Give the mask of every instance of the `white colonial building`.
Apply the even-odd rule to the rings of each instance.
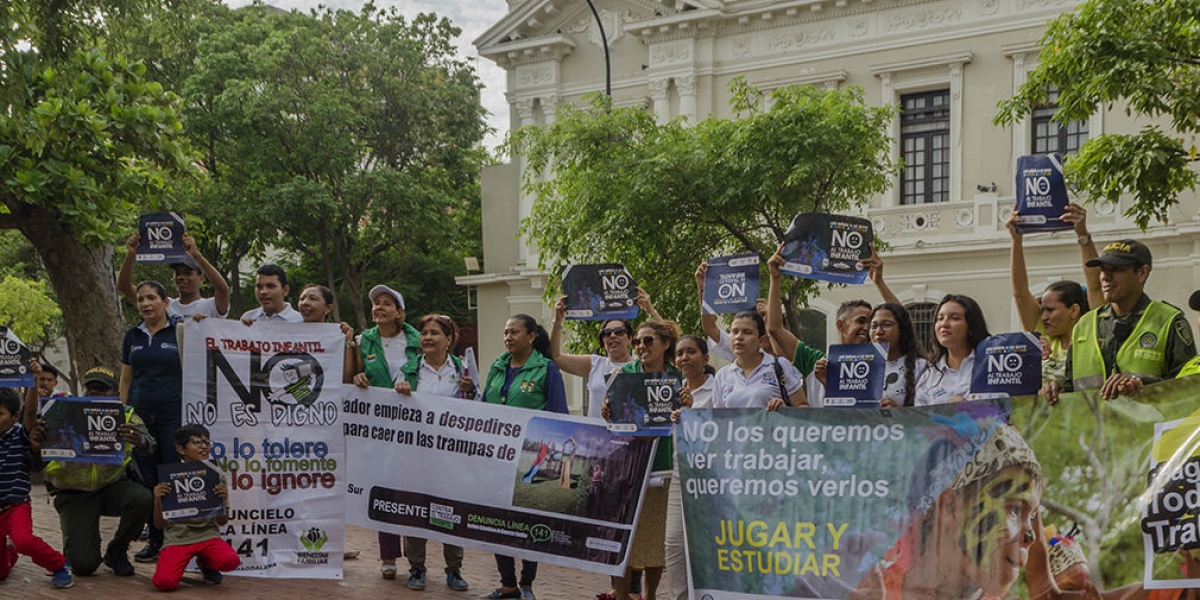
[[[1034,152],[1068,151],[1101,132],[1136,131],[1142,125],[1127,119],[1121,107],[1065,127],[1049,122],[1051,108],[1012,128],[998,128],[991,123],[999,101],[1011,95],[1036,65],[1044,22],[1077,4],[1069,0],[594,0],[606,33],[612,68],[612,93],[616,106],[645,106],[665,121],[682,115],[697,121],[710,116],[729,117],[727,84],[738,75],[764,90],[792,84],[863,87],[869,101],[902,106],[891,128],[893,158],[903,158],[907,166],[890,191],[872,200],[866,214],[892,249],[885,257],[887,282],[918,318],[946,292],[966,293],[981,302],[994,333],[1021,328],[1011,298],[1008,267],[1009,237],[1003,223],[1015,200],[1015,158]],[[556,105],[605,88],[605,60],[601,37],[586,0],[509,0],[509,14],[475,41],[481,55],[507,69],[512,128],[553,121]],[[500,333],[508,315],[522,311],[546,319],[551,314],[543,299],[545,277],[537,268],[536,251],[518,237],[518,221],[529,213],[532,199],[519,192],[520,161],[487,168],[483,174],[484,271],[457,280],[474,290],[479,313],[481,361],[485,364],[503,351]],[[1123,213],[1125,205],[1089,205],[1089,226],[1098,244],[1124,237],[1140,238],[1150,246],[1155,258],[1147,293],[1182,307],[1200,279],[1200,201],[1188,195],[1167,222],[1142,233]],[[1026,249],[1031,287],[1039,295],[1047,282],[1063,279],[1083,280],[1078,244],[1072,231],[1027,236]],[[827,291],[809,307],[825,315],[826,339],[836,339],[832,314],[841,301],[857,297],[879,302],[871,286]],[[575,405],[580,401],[576,378],[567,377]]]

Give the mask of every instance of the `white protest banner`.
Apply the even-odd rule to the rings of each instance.
[[[239,554],[243,563],[233,574],[248,576],[341,579],[344,536],[344,515],[340,400],[343,363],[344,339],[338,325],[261,322],[249,327],[237,321],[209,319],[187,326],[184,337],[183,422],[204,424],[211,432],[211,458],[229,480],[229,522],[221,534]]]
[[[349,524],[387,532],[416,536],[552,564],[615,575],[623,573],[654,446],[652,440],[614,435],[598,420],[422,394],[403,396],[388,388],[358,389],[345,385],[347,396],[342,404],[347,458],[346,513]]]

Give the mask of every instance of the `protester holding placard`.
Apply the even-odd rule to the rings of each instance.
[[[169,262],[173,271],[178,297],[171,300],[167,311],[172,315],[186,318],[196,315],[212,318],[225,318],[230,306],[230,292],[229,285],[221,274],[200,252],[192,236],[184,233],[181,240],[186,254]],[[131,302],[137,303],[137,294],[133,282],[133,268],[141,239],[139,234],[135,233],[126,239],[127,253],[118,273],[116,283],[118,291]],[[213,289],[213,295],[210,299],[202,297],[199,290],[207,279]]]
[[[518,313],[505,323],[504,344],[506,350],[492,363],[484,385],[484,402],[567,414],[566,394],[561,374],[551,359],[549,336],[533,317]],[[514,557],[495,555],[502,585],[479,598],[486,600],[511,599],[537,600],[531,588],[537,573],[537,563],[523,559],[519,581],[516,573]]]
[[[40,447],[39,436],[31,435],[36,425],[36,412],[32,405],[24,405],[18,393],[14,388],[0,388],[0,580],[6,580],[20,553],[29,556],[37,565],[52,573],[51,586],[55,588],[69,588],[74,582],[70,561],[62,554],[55,550],[33,532],[32,513],[30,502],[31,481],[30,470],[34,454]]]
[[[121,358],[120,394],[123,401],[135,409],[145,422],[156,442],[158,453],[136,452],[135,456],[145,484],[152,489],[157,482],[157,464],[178,461],[178,455],[173,451],[172,436],[182,423],[182,370],[176,330],[180,318],[169,315],[167,311],[170,301],[162,284],[155,281],[144,281],[136,287],[138,310],[144,320],[127,331],[122,345]],[[162,531],[151,525],[147,545],[133,557],[140,562],[154,562],[162,546]]]
[[[734,355],[730,345],[729,334],[719,326],[715,314],[705,311],[704,306],[707,289],[708,267],[708,261],[700,262],[695,273],[695,277],[701,310],[701,329],[706,334],[713,354],[727,361],[734,361]],[[764,350],[772,354],[780,356],[790,356],[792,351],[785,352],[778,346],[774,335],[772,333],[764,343]],[[803,346],[804,351],[797,350],[797,358],[803,356],[806,361],[811,358],[811,363],[825,354],[821,351]],[[765,321],[768,317],[768,299],[762,298],[756,298],[754,309]],[[797,364],[806,377],[811,371],[812,367],[810,363],[807,371]],[[816,352],[815,358],[810,354]]]
[[[873,310],[869,327],[873,342],[888,344],[887,364],[883,394],[880,400],[881,407],[892,408],[915,405],[916,383],[929,367],[929,363],[921,354],[913,325],[908,311],[901,305],[888,302],[880,305]]]
[[[937,308],[934,329],[936,342],[930,368],[926,369],[917,382],[915,405],[921,406],[963,401],[970,392],[970,386],[973,369],[975,347],[990,335],[983,313],[977,302],[965,295],[947,294]]]
[[[134,449],[151,454],[156,451],[156,443],[145,424],[132,407],[125,406],[118,431],[123,443],[122,460],[119,464],[55,461],[46,461],[44,480],[60,520],[64,543],[63,552],[72,563],[74,572],[81,575],[91,575],[103,561],[118,576],[133,576],[135,570],[128,557],[128,547],[136,539],[151,516],[153,501],[148,488],[128,478]],[[85,373],[81,381],[87,397],[115,397],[118,393],[118,384],[111,369],[96,366]],[[100,516],[115,516],[120,518],[112,538],[101,556]],[[37,403],[34,397],[26,400],[31,403]],[[40,369],[35,360],[34,369]]]
[[[286,299],[290,291],[285,270],[277,265],[269,263],[263,265],[256,271],[255,282],[255,295],[260,307],[244,312],[240,319],[244,324],[249,325],[258,322],[279,322],[298,323],[303,321],[302,316],[291,305]]]
[[[587,416],[599,418],[610,375],[633,360],[630,349],[633,330],[628,320],[613,319],[602,322],[598,337],[600,349],[596,354],[580,355],[561,352],[561,334],[566,314],[566,295],[556,299],[554,321],[550,336],[550,351],[555,363],[561,371],[586,379],[589,400]]]
[[[405,321],[405,303],[402,294],[383,284],[372,287],[369,293],[372,304],[372,317],[376,325],[362,332],[357,343],[359,358],[357,363],[363,369],[352,377],[352,382],[360,388],[375,387],[392,388],[404,379],[403,367],[409,362],[417,360],[421,353],[419,332]],[[381,576],[385,579],[394,579],[397,572],[395,561],[402,554],[401,537],[395,534],[379,532],[378,539],[380,548]]]
[[[171,484],[163,482],[154,487],[154,518],[156,527],[165,531],[165,543],[152,582],[161,591],[172,591],[178,587],[188,563],[195,557],[205,582],[217,585],[223,581],[222,571],[232,571],[240,567],[240,558],[231,546],[221,539],[219,527],[228,524],[228,506],[216,516],[168,522],[163,513],[162,500],[171,490]],[[202,425],[190,424],[178,429],[173,435],[173,448],[184,462],[208,462],[212,444],[208,430]],[[222,474],[221,480],[210,492],[228,504],[228,486]]]
[[[661,486],[649,487],[646,491],[633,542],[630,551],[629,566],[624,576],[614,579],[615,600],[628,600],[632,570],[642,570],[645,574],[645,589],[648,597],[654,597],[666,564],[665,548],[667,495],[671,482],[668,477]],[[639,358],[621,368],[624,373],[661,373],[678,371],[673,364],[679,334],[678,325],[670,321],[662,322],[647,321],[638,328],[634,342]],[[660,437],[652,468],[655,472],[673,469],[673,450],[672,437]],[[606,401],[601,414],[606,420],[612,418]]]
[[[1024,331],[1036,332],[1044,336],[1045,349],[1042,362],[1042,382],[1056,381],[1061,383],[1065,377],[1066,363],[1071,341],[1071,332],[1080,318],[1090,310],[1088,292],[1099,293],[1099,269],[1087,268],[1088,293],[1076,282],[1064,280],[1049,284],[1039,300],[1030,292],[1023,246],[1023,237],[1017,226],[1020,217],[1015,208],[1006,223],[1012,239],[1010,258],[1010,274],[1015,305]],[[1096,256],[1096,250],[1086,229],[1086,211],[1077,205],[1069,204],[1063,219],[1074,223],[1079,237],[1085,262]]]
[[[676,342],[675,365],[685,379],[680,392],[681,404],[684,408],[701,409],[711,407],[715,369],[709,363],[709,353],[707,344],[701,336],[685,335]],[[689,588],[683,519],[682,488],[677,462],[672,469],[672,484],[668,493],[667,517],[665,547],[667,571],[669,575],[669,600],[687,600]],[[677,423],[679,419],[678,410],[671,419]]]
[[[1180,310],[1166,303],[1151,300],[1143,290],[1152,269],[1152,257],[1149,248],[1137,240],[1127,239],[1108,243],[1098,258],[1088,261],[1085,266],[1101,268],[1100,283],[1106,304],[1084,315],[1073,329],[1071,347],[1063,383],[1051,382],[1043,391],[1051,403],[1057,402],[1058,392],[1099,388],[1101,397],[1108,399],[1136,394],[1143,385],[1173,378],[1196,353],[1192,330]]]
[[[811,375],[817,362],[826,355],[819,349],[809,346],[795,336],[784,324],[781,293],[782,273],[780,269],[785,260],[780,253],[784,244],[780,244],[767,262],[769,277],[769,287],[764,318],[769,334],[769,340],[777,355],[786,358],[791,357],[792,363],[806,379]],[[810,386],[808,391],[815,389]]]
[[[298,309],[305,323],[326,323],[333,307],[334,299],[334,294],[327,286],[316,284],[309,284],[302,289],[298,303]],[[344,358],[343,383],[352,383],[354,375],[358,373],[360,356],[359,352],[347,351]],[[353,329],[345,322],[340,322],[340,327],[346,339],[347,349],[355,349]]]
[[[756,311],[744,311],[736,314],[729,328],[730,344],[735,356],[735,361],[719,370],[715,377],[713,403],[713,408],[743,408],[764,407],[771,411],[785,406],[801,406],[807,404],[802,375],[791,363],[781,357],[767,354],[763,348],[767,338],[765,322]]]
[[[449,316],[430,314],[418,320],[417,328],[420,332],[420,346],[422,355],[416,360],[406,362],[403,368],[404,380],[396,383],[394,389],[398,394],[409,395],[416,390],[447,398],[473,399],[475,395],[475,386],[459,358],[451,353],[458,339],[458,327]],[[426,539],[404,535],[404,555],[409,559],[410,575],[407,585],[410,589],[421,590],[426,586]],[[461,571],[464,553],[462,547],[443,543],[443,553],[447,586],[457,591],[468,590],[468,583],[462,578]]]

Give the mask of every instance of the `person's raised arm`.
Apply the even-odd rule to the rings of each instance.
[[[220,315],[226,316],[230,306],[230,289],[227,282],[219,271],[205,258],[196,245],[192,236],[185,234],[182,238],[184,250],[196,260],[213,289],[213,298],[215,307]]]
[[[116,281],[117,291],[128,300],[136,305],[136,289],[134,285],[132,273],[136,257],[137,248],[140,241],[139,233],[135,233],[126,239],[126,248],[127,252],[119,270]]]
[[[22,422],[23,426],[32,439],[37,427],[38,388],[35,381],[34,385],[27,388],[25,396],[24,410],[22,416]],[[30,371],[36,377],[42,370],[39,363],[35,357],[30,360]]]
[[[781,252],[783,246],[782,242],[767,261],[769,276],[769,286],[767,304],[766,328],[775,349],[781,357],[790,362],[794,357],[799,341],[795,335],[785,327],[783,317],[781,287],[782,274],[780,269],[784,262]]]
[[[637,289],[637,303],[642,310],[647,316],[648,320],[659,323],[665,322],[663,318],[655,308],[649,295],[640,285]]]
[[[1100,282],[1100,267],[1086,267],[1086,262],[1099,257],[1098,251],[1086,225],[1087,210],[1077,203],[1068,203],[1067,212],[1063,215],[1062,219],[1073,224],[1081,252],[1081,264],[1083,265],[1088,299],[1089,309],[1093,310],[1105,304]]]
[[[132,372],[132,367],[127,364],[122,364],[119,385],[119,396],[123,404],[128,405],[129,397],[129,393],[133,377]]]
[[[899,299],[885,282],[883,272],[884,265],[882,259],[872,246],[872,254],[870,258],[862,262],[863,266],[868,267],[868,276],[876,286],[877,290],[885,303],[890,303],[902,305]]]
[[[1019,216],[1015,207],[1006,222],[1011,237],[1010,264],[1010,277],[1013,297],[1024,331],[1035,331],[1040,313],[1040,308],[1036,299],[1029,289],[1029,284],[1023,246],[1023,237],[1016,229],[1016,223]]]
[[[706,314],[703,308],[705,287],[705,280],[708,266],[706,261],[702,261],[698,266],[695,272],[695,277],[701,310],[701,326],[702,330],[709,339],[719,342],[721,338],[721,330],[715,314]]]
[[[555,303],[555,314],[550,336],[550,351],[551,357],[559,369],[576,376],[585,378],[589,376],[591,368],[591,358],[587,355],[580,355],[561,353],[561,338],[566,311],[566,295],[558,297]]]

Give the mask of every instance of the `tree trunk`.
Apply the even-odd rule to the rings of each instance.
[[[112,264],[112,248],[106,245],[98,248],[89,248],[83,245],[63,223],[57,211],[47,207],[29,206],[27,213],[17,220],[18,228],[33,245],[43,261],[63,314],[71,366],[71,379],[77,380],[81,374],[96,366],[108,367],[119,373],[119,356],[125,328],[118,303]]]

